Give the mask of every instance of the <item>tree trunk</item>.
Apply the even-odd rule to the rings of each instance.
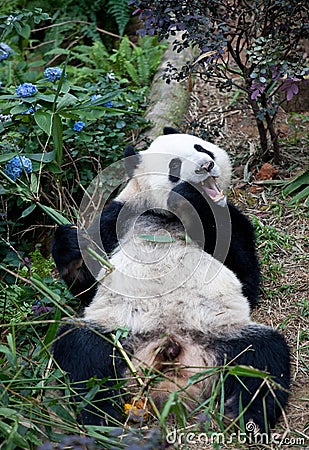
[[[267,125],[267,131],[268,131],[270,135],[273,148],[273,155],[274,163],[277,164],[279,163],[279,148],[278,135],[275,130],[274,121],[274,120],[276,113],[275,113],[271,116],[268,111],[267,97],[266,96],[264,92],[261,96],[261,104],[265,111],[265,118]]]
[[[278,135],[275,130],[273,118],[270,116],[268,112],[266,112],[266,116],[267,128],[270,134],[273,147],[273,156],[274,162],[275,164],[279,164],[279,148]]]
[[[266,162],[270,160],[267,137],[267,129],[264,125],[263,121],[258,117],[259,109],[259,107],[256,101],[257,100],[251,99],[250,93],[248,97],[249,104],[250,104],[253,111],[257,126],[259,134],[260,139],[260,143],[262,152],[261,157],[262,155],[262,160]]]
[[[185,65],[188,60],[192,60],[194,56],[194,52],[190,47],[179,53],[173,52],[173,42],[176,37],[172,36],[169,40],[169,44],[165,52],[161,63],[154,77],[150,94],[149,95],[149,105],[145,114],[145,118],[151,122],[150,128],[146,130],[145,134],[151,141],[163,133],[163,126],[171,126],[177,129],[181,127],[184,116],[188,108],[190,97],[190,93],[186,82],[171,81],[168,85],[163,78],[168,63],[171,62],[173,66],[179,70]],[[181,39],[181,33],[178,31],[178,39]]]

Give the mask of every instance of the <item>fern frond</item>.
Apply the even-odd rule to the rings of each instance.
[[[150,83],[150,66],[148,58],[141,50],[141,53],[137,55],[137,68],[140,81],[142,85],[146,85]]]
[[[109,0],[107,3],[107,13],[111,15],[115,20],[117,24],[120,36],[121,34],[121,37],[124,33],[125,28],[130,19],[132,14],[132,10],[130,6],[128,5],[128,1],[126,0]]]
[[[95,64],[95,68],[100,68],[105,70],[108,71],[109,67],[109,61],[108,63],[109,54],[106,48],[102,42],[101,41],[97,41],[95,42],[94,42],[92,47],[91,50],[91,56]]]
[[[141,81],[140,80],[139,75],[136,69],[130,61],[126,61],[125,63],[125,67],[127,72],[133,81],[137,86],[139,86],[141,85]]]
[[[121,56],[123,58],[127,60],[131,58],[132,52],[131,46],[130,43],[128,36],[124,36],[120,43],[118,52]]]

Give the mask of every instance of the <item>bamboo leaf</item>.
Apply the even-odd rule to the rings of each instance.
[[[288,205],[292,205],[297,203],[304,198],[308,196],[309,196],[309,186],[307,186],[294,196],[288,203]],[[305,202],[305,205],[308,206],[308,198]]]
[[[299,175],[286,186],[283,190],[283,194],[286,195],[290,194],[291,193],[299,188],[304,185],[308,185],[309,183],[309,171],[307,171]]]
[[[9,425],[4,422],[0,422],[0,429],[1,435],[8,436],[8,438],[6,442],[6,449],[12,449],[17,447],[23,449],[28,449],[29,447],[28,443],[13,427]],[[8,442],[10,441],[11,443]]]
[[[169,236],[161,235],[139,235],[138,237],[149,242],[158,243],[171,243],[176,242],[176,239]]]
[[[48,215],[59,225],[64,224],[69,224],[70,222],[56,210],[52,208],[47,206],[40,203],[38,203],[38,206]]]
[[[267,373],[263,371],[261,371],[252,367],[246,366],[242,366],[239,365],[235,366],[231,366],[227,367],[229,374],[239,376],[255,377],[262,378],[267,378],[271,376]]]
[[[171,392],[165,404],[160,416],[160,422],[161,424],[165,424],[166,419],[169,414],[172,407],[176,405],[177,392]]]
[[[63,405],[62,405],[58,403],[51,405],[51,410],[60,418],[67,422],[74,424],[76,421],[76,420]]]
[[[52,135],[54,143],[55,149],[55,158],[60,167],[62,162],[63,150],[63,133],[62,122],[60,117],[58,114],[54,114],[53,118],[52,129]]]
[[[38,192],[38,181],[37,176],[33,173],[31,173],[31,188],[32,192],[33,192],[37,194]]]
[[[11,408],[1,407],[0,410],[0,416],[3,416],[7,418],[17,418],[22,416],[16,411],[17,410]]]
[[[21,218],[23,218],[29,215],[33,212],[36,207],[36,204],[34,204],[30,206],[23,211],[21,215]]]
[[[52,342],[54,341],[57,331],[59,327],[59,322],[61,318],[61,310],[58,308],[57,307],[54,316],[54,322],[49,325],[44,341],[44,347],[49,347]]]

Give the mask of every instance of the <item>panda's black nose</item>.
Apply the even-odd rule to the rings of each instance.
[[[207,172],[209,172],[213,169],[214,165],[214,163],[215,162],[211,161],[206,164],[205,165],[206,167],[205,168]]]
[[[201,166],[199,169],[195,170],[196,173],[201,173],[206,171],[209,172],[213,169],[214,165],[214,162],[212,161],[210,161],[202,165]]]

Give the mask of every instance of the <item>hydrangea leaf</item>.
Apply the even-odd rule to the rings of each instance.
[[[22,105],[18,105],[14,107],[10,110],[10,114],[17,115],[15,114],[20,114],[26,112],[28,108],[29,107],[23,104]]]
[[[39,127],[42,130],[49,136],[51,135],[52,129],[52,116],[50,113],[46,112],[43,112],[39,111],[41,112],[36,112],[34,115],[35,121],[36,123]]]
[[[14,153],[8,153],[1,155],[0,156],[0,164],[6,162],[10,160],[14,157],[16,156],[16,152]]]
[[[36,95],[36,99],[39,99],[47,102],[52,103],[55,101],[55,94],[43,94],[39,93]]]
[[[78,100],[75,96],[69,93],[67,93],[58,101],[57,106],[57,111],[60,111],[68,107],[76,104]]]
[[[30,36],[31,31],[31,27],[27,24],[23,24],[23,25],[20,30],[19,33],[24,39],[28,40]]]
[[[42,163],[49,163],[53,161],[54,161],[56,152],[53,150],[54,151],[43,153],[39,153],[27,154],[27,155],[31,160]],[[1,159],[0,161],[1,163]]]

